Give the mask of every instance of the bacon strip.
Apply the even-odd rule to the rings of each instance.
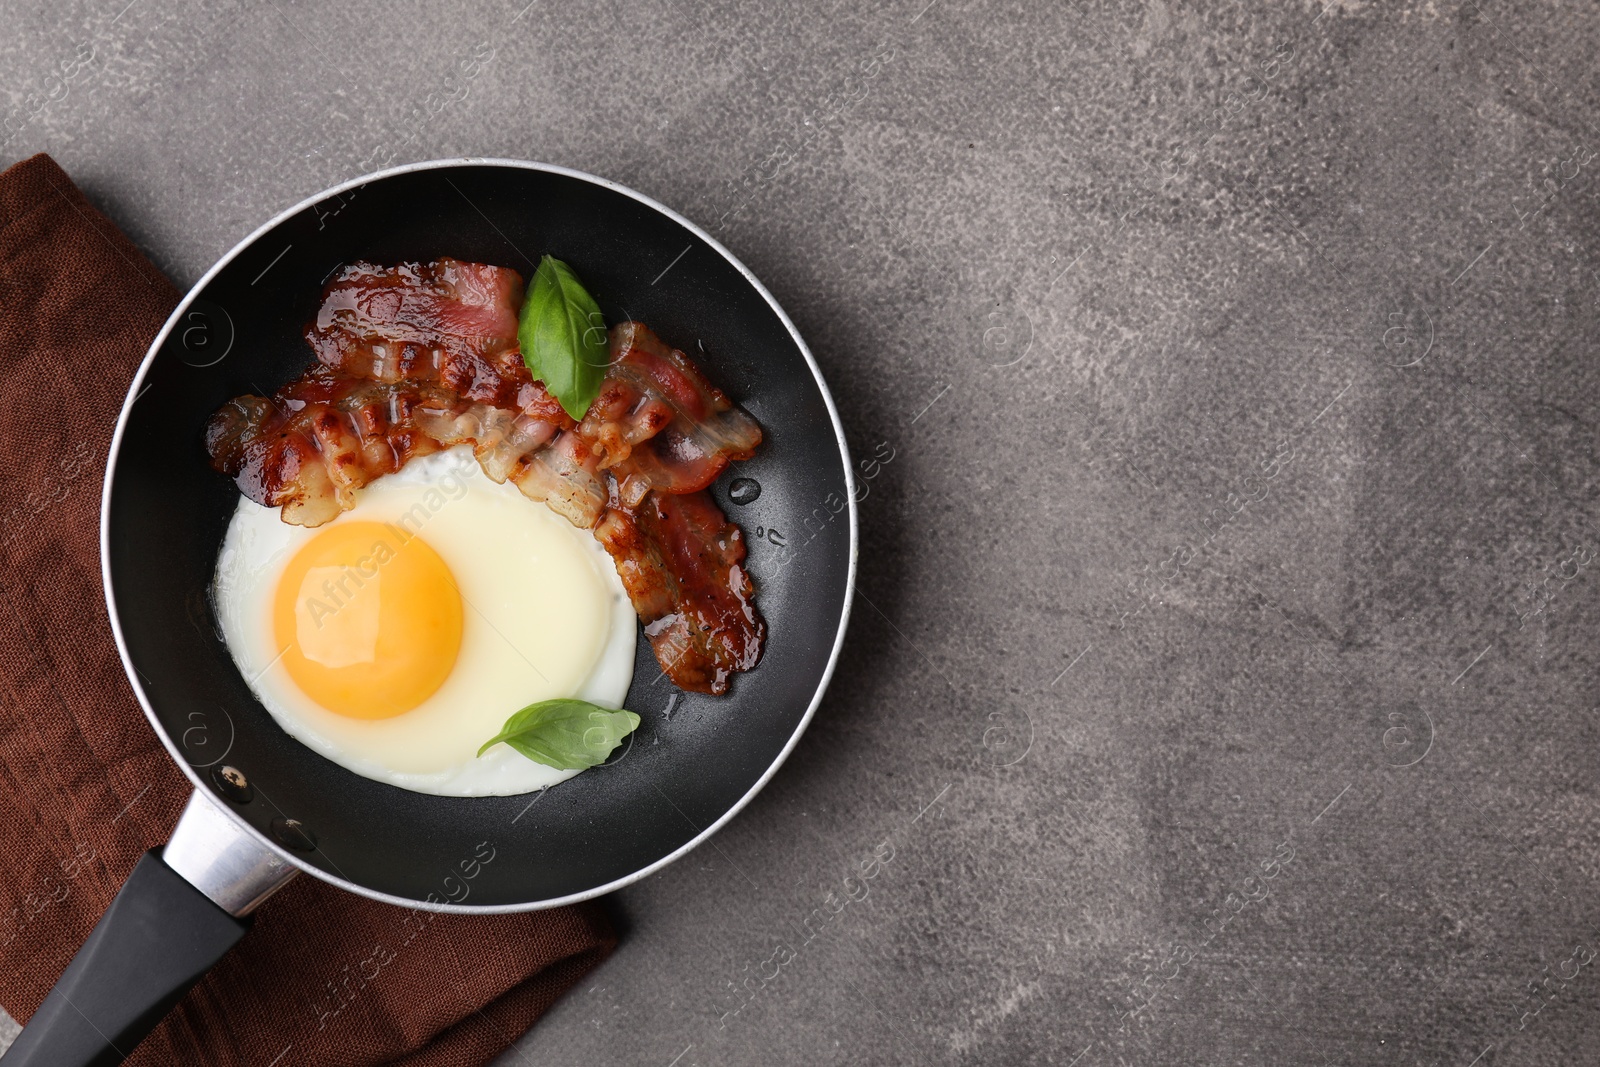
[[[233,477],[244,495],[265,506],[280,506],[284,522],[311,527],[323,524],[354,505],[356,491],[383,474],[395,472],[411,458],[437,451],[440,443],[417,428],[416,412],[428,402],[449,402],[412,383],[383,384],[343,378],[317,367],[281,388],[272,399],[246,395],[228,402],[207,424],[206,443],[215,468]]]
[[[707,492],[683,494],[649,492],[638,509],[608,508],[594,534],[612,556],[662,669],[680,688],[718,694],[726,691],[731,673],[750,669],[758,661],[767,630],[753,602],[754,585],[743,565],[746,549],[740,527],[728,521]]]
[[[418,455],[468,443],[490,479],[511,482],[579,527],[590,529],[613,556],[665,673],[682,689],[725,693],[730,675],[756,664],[766,628],[754,606],[742,535],[704,491],[731,462],[749,458],[762,439],[760,426],[703,376],[690,360],[639,323],[622,323],[610,332],[611,363],[599,396],[579,424],[527,372],[516,342],[516,310],[524,293],[521,276],[509,269],[442,259],[430,264],[350,265],[331,282],[305,337],[319,362],[270,398],[240,396],[219,409],[206,429],[213,464],[259,504],[281,507],[284,522],[316,527],[354,506],[359,489]]]
[[[319,526],[355,505],[358,490],[380,476],[399,470],[409,459],[460,444],[471,445],[483,471],[496,482],[512,481],[530,499],[543,502],[580,528],[591,528],[605,509],[609,491],[574,435],[560,435],[556,424],[520,412],[467,399],[439,386],[406,381],[388,383],[349,378],[318,366],[285,385],[270,400],[255,396],[235,397],[211,418],[205,437],[214,468],[233,477],[244,494],[261,505],[281,507],[283,521],[309,527]]]
[[[472,378],[479,366],[517,349],[517,311],[523,296],[523,282],[517,271],[444,258],[430,264],[402,264],[388,269],[361,262],[343,268],[326,289],[316,319],[307,327],[306,338],[321,363],[355,377],[368,377],[383,381],[436,381],[474,399],[489,401],[494,397],[473,394],[480,390]]]
[[[731,462],[750,458],[763,437],[759,425],[710,383],[681,351],[670,348],[643,324],[628,322],[617,325],[610,333],[611,365],[599,395],[578,428],[603,469],[611,469],[618,482],[622,502],[629,507],[637,507],[647,492],[688,493],[706,489]]]

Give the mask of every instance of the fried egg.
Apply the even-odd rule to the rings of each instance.
[[[323,756],[363,776],[419,792],[458,796],[503,795],[534,791],[578,774],[543,766],[502,744],[476,756],[513,713],[535,701],[573,696],[615,709],[623,704],[633,672],[637,619],[611,559],[591,535],[483,473],[467,446],[420,458],[367,486],[353,509],[312,530],[283,523],[278,511],[242,498],[225,534],[212,596],[227,648],[258,699],[285,731]]]

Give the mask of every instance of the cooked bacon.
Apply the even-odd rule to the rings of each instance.
[[[262,505],[281,507],[283,521],[302,526],[319,526],[355,505],[355,492],[380,475],[399,470],[409,459],[438,450],[437,441],[418,430],[415,416],[419,407],[447,400],[414,383],[377,383],[344,378],[317,366],[279,390],[271,400],[256,396],[237,397],[222,407],[208,423],[205,440],[215,468],[233,477],[244,495]]]
[[[651,488],[674,494],[696,492],[709,486],[732,461],[748,460],[763,437],[758,423],[709,382],[681,351],[670,348],[645,325],[626,321],[613,328],[610,335],[611,364],[599,395],[576,430],[599,458],[600,469],[611,469],[618,482],[622,502],[635,508]]]
[[[714,694],[725,693],[732,673],[751,669],[760,657],[766,627],[753,602],[754,586],[743,564],[747,552],[740,527],[728,521],[707,492],[683,494],[649,493],[637,509],[615,506],[608,509],[595,529],[595,536],[612,556],[664,673],[680,688]]]
[[[443,258],[430,264],[403,264],[390,268],[358,263],[345,267],[327,287],[317,317],[306,329],[306,339],[322,364],[350,375],[390,382],[408,380],[439,383],[475,400],[511,407],[515,389],[500,372],[522,362],[517,350],[517,311],[523,295],[523,278],[514,270]]]
[[[755,665],[766,631],[753,603],[742,535],[704,491],[731,462],[748,458],[762,440],[760,426],[705,378],[689,359],[639,323],[624,322],[610,332],[611,363],[597,399],[578,424],[525,368],[515,334],[523,279],[510,269],[445,260],[385,268],[360,263],[344,268],[327,288],[319,314],[304,334],[319,362],[269,399],[244,395],[222,407],[207,426],[207,446],[216,468],[234,477],[242,492],[260,504],[281,507],[284,522],[316,527],[354,506],[358,490],[416,456],[461,444],[470,445],[485,473],[496,482],[508,482],[597,537],[612,555],[665,672],[682,689],[725,693],[730,674]]]
[[[606,506],[609,491],[575,434],[561,434],[556,423],[464,398],[440,386],[406,381],[388,383],[349,378],[318,365],[280,389],[271,400],[249,395],[233,399],[213,416],[207,428],[207,447],[216,469],[231,476],[245,495],[264,506],[281,506],[283,521],[313,528],[354,507],[357,491],[379,476],[399,470],[408,459],[460,444],[471,445],[481,467],[494,482],[511,481],[529,498],[545,503],[579,528],[592,528]]]

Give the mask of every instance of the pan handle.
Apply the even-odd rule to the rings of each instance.
[[[145,853],[60,979],[3,1057],[5,1067],[106,1067],[120,1063],[183,995],[247,932],[250,912],[297,873],[252,832],[241,827],[198,790],[191,797],[167,847]]]

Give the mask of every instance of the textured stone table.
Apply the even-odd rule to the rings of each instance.
[[[0,11],[0,165],[46,149],[183,286],[277,209],[384,160],[487,154],[543,160],[614,177],[706,224],[767,282],[807,336],[834,389],[857,458],[870,460],[855,621],[829,697],[784,772],[710,846],[611,899],[627,939],[615,957],[504,1056],[502,1064],[1529,1064],[1594,1063],[1600,1044],[1597,764],[1600,760],[1600,513],[1600,367],[1591,355],[1600,317],[1600,16],[1590,7],[1519,0],[1148,5],[979,3],[740,5],[693,0],[616,3],[341,4],[2,0]]]

